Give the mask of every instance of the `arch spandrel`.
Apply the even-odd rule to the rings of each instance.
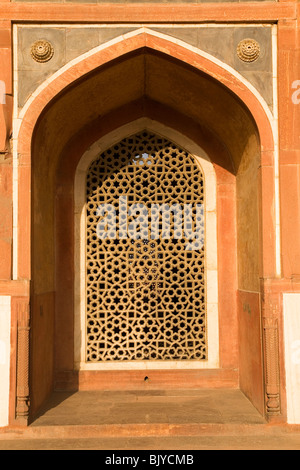
[[[259,130],[261,143],[264,150],[270,150],[274,147],[271,126],[268,122],[271,118],[271,114],[263,100],[253,86],[233,69],[212,56],[186,44],[163,35],[165,38],[157,37],[153,31],[147,32],[140,31],[125,35],[123,41],[114,40],[105,47],[101,46],[71,62],[57,72],[34,92],[20,113],[20,117],[27,125],[21,125],[20,132],[22,137],[22,126],[27,133],[35,126],[40,115],[44,112],[51,101],[57,96],[70,90],[75,85],[80,85],[81,77],[86,81],[89,73],[97,74],[97,70],[101,72],[103,67],[109,65],[109,68],[120,61],[129,63],[127,59],[133,54],[139,54],[161,52],[166,59],[178,59],[178,64],[190,66],[191,70],[203,72],[205,76],[214,78],[218,84],[224,84],[224,91],[229,90],[233,93],[232,97],[236,96],[241,106],[245,106],[245,112],[249,114],[248,108],[252,114]],[[128,80],[125,73],[123,81],[116,78],[119,83],[134,83],[133,77],[139,78],[144,92],[146,80],[146,71],[140,69],[136,61],[129,66],[134,73]],[[28,154],[31,141],[20,139],[22,143],[19,147],[20,153]],[[119,77],[115,69],[112,76]],[[118,105],[122,104],[119,98]],[[134,99],[128,97],[127,101]],[[147,75],[151,75],[149,69]],[[104,91],[106,88],[98,88]]]

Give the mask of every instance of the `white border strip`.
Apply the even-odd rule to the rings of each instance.
[[[0,378],[1,376],[0,385],[0,427],[6,427],[9,423],[9,401],[10,379],[10,342],[11,320],[11,296],[0,296]]]
[[[18,277],[18,207],[18,201],[19,197],[18,184],[18,137],[20,121],[18,118],[18,53],[17,55],[18,47],[18,33],[17,26],[13,24],[13,92],[14,96],[13,113],[13,137],[12,141],[13,159],[13,182],[12,186],[13,196],[13,248],[12,271],[12,279],[17,281]]]
[[[283,307],[285,360],[286,395],[287,403],[287,422],[290,424],[300,424],[300,293],[287,293],[283,293]]]
[[[281,277],[281,239],[280,216],[280,204],[279,159],[279,140],[278,117],[278,89],[277,91],[278,84],[277,61],[277,25],[272,25],[272,58],[273,80],[273,116],[272,127],[274,139],[274,181],[275,189],[274,187],[275,197],[275,232],[276,254],[276,273],[277,277]]]

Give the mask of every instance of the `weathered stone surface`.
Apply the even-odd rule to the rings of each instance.
[[[20,27],[18,38],[19,87],[18,92],[19,107],[23,106],[30,95],[41,83],[69,61],[94,48],[128,32],[133,31],[135,27],[123,26],[71,27]],[[271,27],[242,27],[238,26],[228,27],[163,26],[161,27],[152,27],[153,30],[175,38],[206,52],[234,68],[252,83],[265,99],[268,105],[272,108],[272,60]],[[237,55],[236,51],[239,41],[248,37],[252,38],[259,42],[261,51],[258,59],[252,63],[243,62]],[[45,63],[37,63],[31,58],[30,50],[32,43],[39,39],[46,39],[54,46],[54,54],[51,60]]]
[[[99,44],[99,32],[97,28],[68,28],[65,30],[66,42],[66,60],[67,62],[95,47]]]
[[[171,26],[169,27],[152,27],[153,30],[164,34],[181,40],[193,46],[198,47],[198,28],[185,26],[187,27],[175,27]]]

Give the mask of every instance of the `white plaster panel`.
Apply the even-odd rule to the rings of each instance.
[[[300,293],[283,293],[284,334],[285,344],[285,360],[286,382],[287,406],[287,421],[291,424],[300,424]]]
[[[0,428],[8,425],[9,396],[9,385],[10,363],[10,334],[11,312],[11,298],[8,296],[0,296]]]

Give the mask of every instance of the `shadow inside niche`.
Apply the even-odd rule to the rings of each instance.
[[[40,408],[37,413],[33,416],[30,422],[30,426],[36,426],[40,425],[40,424],[39,420],[46,414],[50,411],[56,409],[57,409],[67,400],[73,395],[78,392],[76,391],[54,391],[50,396],[44,403]]]

